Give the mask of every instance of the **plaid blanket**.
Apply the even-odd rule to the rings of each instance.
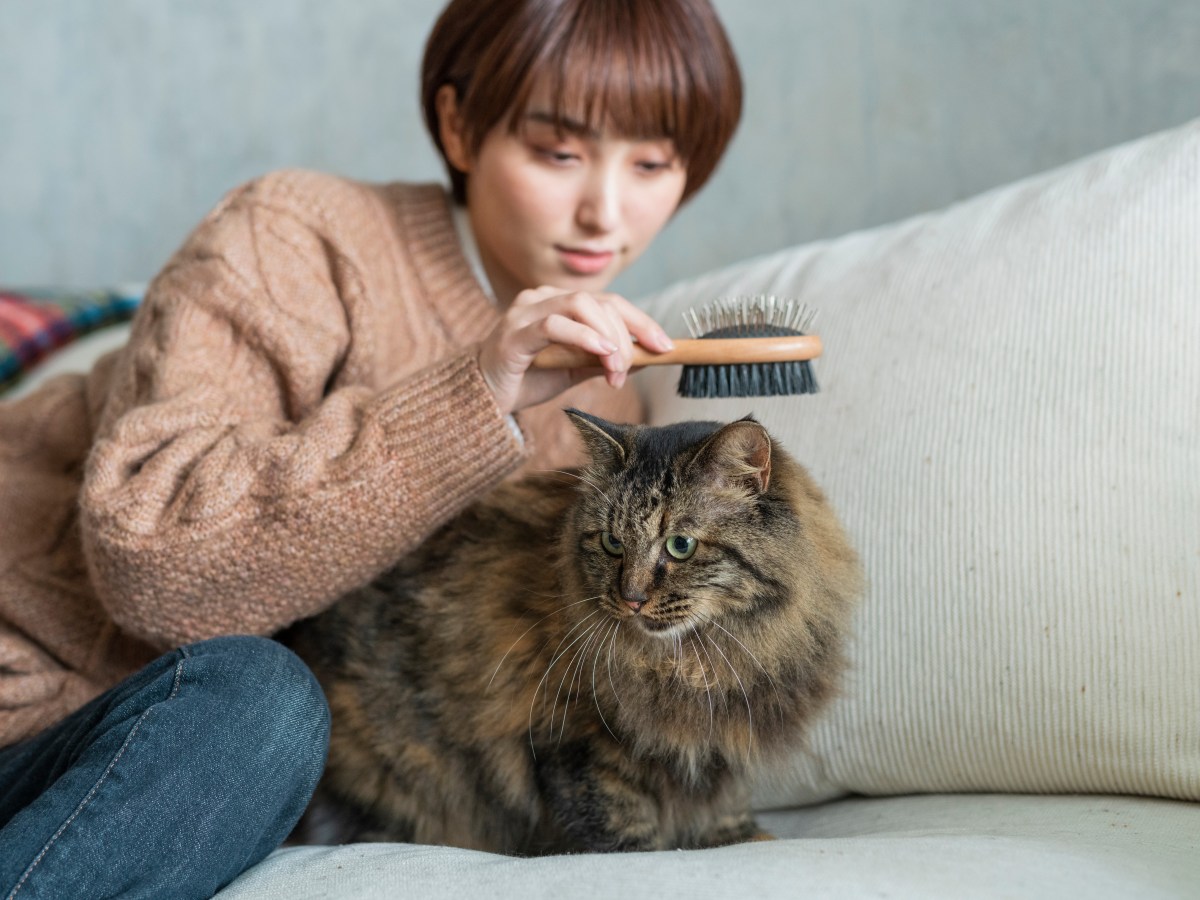
[[[0,392],[12,386],[37,363],[53,352],[83,335],[105,326],[128,320],[133,314],[141,299],[140,291],[124,291],[102,290],[76,292],[47,289],[14,291],[0,290]]]

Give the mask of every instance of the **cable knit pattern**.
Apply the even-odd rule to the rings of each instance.
[[[149,288],[126,347],[100,361],[88,376],[61,376],[26,398],[0,406],[0,699],[0,745],[19,739],[61,717],[167,647],[224,633],[268,633],[316,612],[399,557],[456,512],[515,471],[557,468],[578,462],[580,451],[558,408],[575,404],[617,420],[640,420],[641,409],[632,391],[611,392],[598,378],[520,417],[524,447],[496,406],[476,364],[475,347],[500,317],[475,280],[457,242],[444,189],[434,185],[368,185],[306,171],[275,172],[232,192],[205,218]]]

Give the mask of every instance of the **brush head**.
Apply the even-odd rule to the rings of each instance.
[[[723,298],[712,304],[685,312],[685,319],[692,336],[699,339],[796,336],[806,334],[816,314],[798,301],[768,296]],[[684,366],[677,390],[680,396],[690,398],[777,396],[816,393],[819,389],[810,360],[787,362]]]

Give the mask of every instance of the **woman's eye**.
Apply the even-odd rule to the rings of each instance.
[[[692,537],[681,535],[670,535],[666,541],[666,548],[669,554],[674,558],[678,560],[685,560],[690,558],[695,553],[698,546],[698,540]]]
[[[560,164],[564,164],[574,162],[579,158],[578,154],[569,151],[545,148],[539,148],[537,151],[540,156],[553,163]]]
[[[667,162],[650,161],[637,162],[636,166],[639,170],[645,173],[655,173],[665,171],[671,167],[671,163]]]
[[[613,556],[619,556],[623,555],[623,546],[620,540],[608,532],[601,532],[601,542],[602,546],[606,552]]]

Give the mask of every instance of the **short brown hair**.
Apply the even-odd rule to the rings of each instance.
[[[427,41],[422,68],[422,100],[426,123],[448,169],[456,201],[465,202],[465,175],[450,164],[441,141],[435,97],[442,86],[451,85],[456,91],[468,152],[476,154],[490,130],[505,120],[512,131],[518,127],[536,81],[547,78],[556,125],[564,128],[569,115],[585,115],[584,126],[597,131],[608,124],[624,137],[671,139],[688,170],[682,203],[709,179],[734,133],[741,114],[743,81],[729,41],[708,0],[452,0],[439,17]]]

